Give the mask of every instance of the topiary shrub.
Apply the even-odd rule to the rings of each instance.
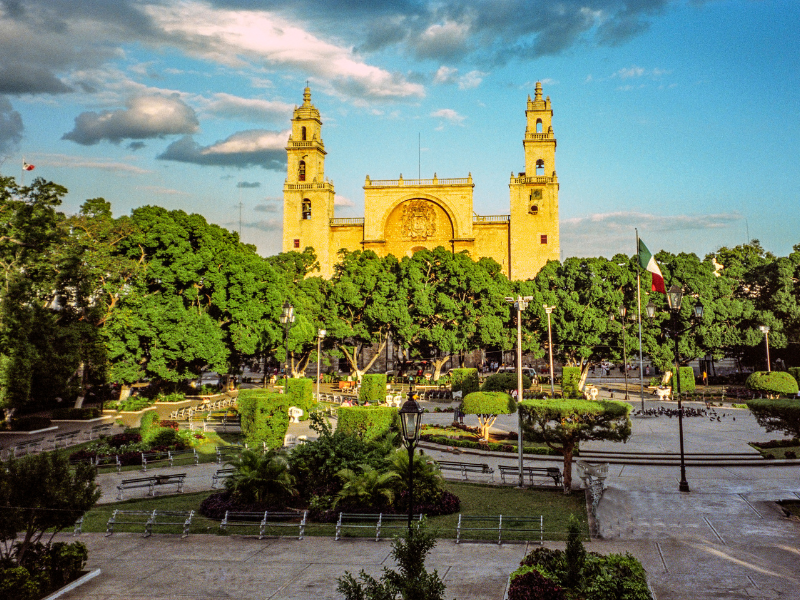
[[[479,376],[476,368],[463,368],[461,369],[453,369],[451,372],[451,391],[456,392],[461,391],[465,395],[479,390],[480,386]]]
[[[580,367],[572,367],[566,366],[562,368],[562,396],[565,398],[582,398],[579,385],[580,383],[581,371]]]
[[[779,396],[783,396],[796,395],[798,391],[798,382],[787,372],[773,371],[769,372],[763,371],[759,371],[751,374],[748,378],[745,384],[747,388],[756,391],[766,394],[770,398],[775,398]]]
[[[488,441],[489,437],[489,431],[499,414],[510,414],[516,412],[516,403],[510,395],[504,392],[482,392],[474,392],[465,396],[462,404],[461,411],[465,414],[477,415],[482,436],[484,440]]]
[[[292,400],[287,394],[281,394],[254,389],[256,390],[241,390],[238,397],[238,404],[241,421],[241,428],[248,444],[256,446],[266,443],[267,447],[272,449],[282,447],[289,424],[288,409]]]
[[[678,371],[679,385],[680,393],[690,393],[696,390],[694,371],[692,367],[686,366],[684,367],[679,367]]]
[[[309,378],[298,378],[294,379],[289,379],[286,390],[286,394],[290,400],[289,406],[294,406],[304,410],[301,420],[307,420],[309,414],[314,406],[313,391],[313,380]]]
[[[391,431],[399,429],[399,418],[398,409],[394,407],[370,406],[362,407],[339,407],[337,430],[350,435],[355,435],[366,441],[380,438]]]
[[[800,383],[800,367],[788,367],[787,371],[795,380],[799,385]]]
[[[517,373],[495,373],[486,378],[480,389],[481,392],[510,392],[517,389],[518,384]],[[523,390],[530,388],[532,382],[529,376],[523,374],[522,379]]]
[[[359,395],[359,402],[363,404],[367,402],[371,403],[380,403],[385,400],[387,379],[385,374],[365,374],[362,379]]]
[[[142,415],[140,425],[140,433],[142,437],[142,440],[149,443],[160,427],[159,422],[159,417],[156,411],[150,411]]]
[[[556,583],[543,575],[535,568],[521,574],[514,578],[509,587],[507,596],[508,600],[565,600],[566,596],[564,590]]]

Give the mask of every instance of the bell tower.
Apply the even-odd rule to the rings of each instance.
[[[512,171],[510,182],[510,229],[509,236],[511,259],[510,278],[516,280],[531,279],[550,260],[560,260],[558,190],[559,186],[555,168],[556,141],[552,125],[553,113],[549,96],[543,100],[541,82],[537,82],[533,101],[528,95],[526,113],[527,124],[523,144],[525,159],[525,171],[515,176]]]
[[[330,222],[334,215],[334,186],[324,178],[324,162],[326,153],[321,135],[322,123],[319,110],[312,104],[310,87],[305,87],[303,97],[303,105],[295,108],[292,119],[292,129],[287,145],[287,177],[284,184],[283,251],[301,251],[308,246],[314,246],[323,274],[330,272],[330,245],[331,241]]]

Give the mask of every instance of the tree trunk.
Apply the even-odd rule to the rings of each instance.
[[[434,359],[433,363],[434,365],[434,372],[431,383],[433,383],[438,380],[441,376],[441,369],[444,364],[449,360],[451,355],[449,354],[440,359]]]
[[[563,477],[564,495],[571,495],[572,479],[572,462],[573,458],[574,444],[564,445],[562,450],[564,462],[563,467]]]

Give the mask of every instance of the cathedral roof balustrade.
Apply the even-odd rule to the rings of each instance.
[[[323,182],[299,183],[292,184],[286,182],[283,189],[287,190],[333,190],[333,183],[328,181]]]
[[[474,186],[471,175],[466,178],[454,178],[442,179],[435,177],[432,179],[405,179],[401,178],[397,180],[372,180],[367,176],[364,187],[419,187],[442,186]]]
[[[294,148],[301,148],[306,147],[310,148],[315,146],[324,147],[324,145],[321,140],[303,141],[296,141],[289,138],[289,145]]]
[[[362,217],[358,218],[336,218],[330,219],[330,227],[343,226],[363,226],[365,221],[366,220]]]
[[[554,140],[555,137],[552,131],[543,133],[531,132],[526,132],[525,137],[526,140],[532,140],[541,141]]]
[[[486,223],[499,223],[510,222],[510,215],[488,215],[484,216],[478,215],[473,215],[473,224]]]

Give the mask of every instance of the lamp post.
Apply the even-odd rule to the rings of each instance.
[[[317,339],[317,373],[316,392],[316,396],[317,402],[319,402],[320,394],[320,362],[321,354],[320,356],[321,343],[322,339],[326,336],[326,329],[319,329]]]
[[[284,377],[284,392],[286,392],[288,387],[289,369],[288,333],[289,328],[295,319],[294,308],[287,299],[283,306],[283,311],[280,319],[282,324],[284,325],[285,341],[286,363]]]
[[[674,386],[677,391],[678,405],[680,460],[681,478],[679,484],[679,492],[691,492],[686,477],[683,428],[682,419],[683,415],[680,385],[679,364],[679,335],[693,329],[694,325],[679,331],[677,324],[677,318],[681,305],[683,293],[680,287],[673,284],[667,292],[667,298],[671,316],[671,331],[674,341],[675,365]],[[702,318],[704,310],[703,305],[699,303],[693,308],[694,316],[698,319]],[[655,313],[655,308],[651,300],[646,307],[648,316],[652,319]]]
[[[766,359],[767,363],[767,372],[771,372],[771,363],[769,353],[769,348],[768,335],[770,330],[770,326],[760,326],[759,328],[765,335]]]
[[[550,381],[551,385],[551,398],[555,397],[554,388],[554,375],[553,362],[552,339],[551,319],[550,315],[555,307],[544,304],[543,307],[547,315],[548,327],[548,336],[549,358]]]
[[[526,309],[533,297],[529,296],[523,297],[518,295],[516,299],[512,297],[506,297],[505,301],[512,304],[516,310],[517,330],[517,344],[516,361],[518,402],[521,402],[523,398],[522,371],[521,327],[521,312]],[[523,450],[522,419],[520,410],[517,408],[518,418],[518,450],[519,484],[520,488],[524,487],[523,460]]]
[[[416,402],[416,395],[413,391],[409,391],[406,402],[404,403],[399,412],[403,445],[407,448],[409,461],[409,495],[408,524],[409,536],[411,533],[411,527],[413,515],[413,466],[414,450],[419,440],[421,423],[423,411],[422,407]]]
[[[625,384],[625,400],[629,400],[628,389],[628,373],[627,364],[626,341],[626,315],[627,311],[625,306],[621,305],[619,308],[619,314],[621,318],[621,322],[623,334],[623,356],[624,362]]]

